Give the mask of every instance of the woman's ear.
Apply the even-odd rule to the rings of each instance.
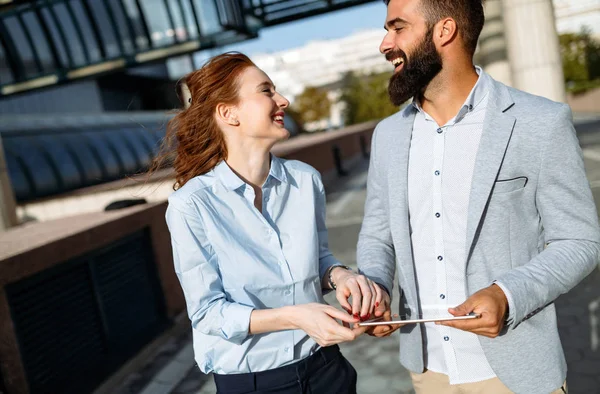
[[[236,114],[236,107],[227,104],[219,103],[216,108],[216,114],[218,119],[222,122],[229,125],[234,126],[239,126],[240,124]]]

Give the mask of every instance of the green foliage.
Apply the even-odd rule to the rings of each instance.
[[[600,86],[600,43],[593,39],[587,29],[583,29],[581,33],[571,33],[563,34],[559,37],[565,82],[569,92],[576,93],[581,93],[594,88]]]
[[[345,125],[350,125],[371,120],[382,119],[398,111],[398,107],[396,107],[390,102],[388,94],[388,84],[391,73],[385,73],[365,75],[357,75],[351,72],[343,76],[342,85],[342,94],[340,100],[345,103],[344,118]]]
[[[303,123],[313,122],[329,118],[331,107],[331,103],[325,90],[314,87],[306,87],[304,91],[294,99],[293,110],[299,117]]]

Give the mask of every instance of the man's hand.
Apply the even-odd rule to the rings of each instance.
[[[361,320],[367,320],[371,318],[375,310],[381,303],[383,290],[379,286],[363,275],[360,275],[346,269],[339,267],[333,267],[331,273],[331,277],[336,286],[336,297],[341,306],[349,313]],[[352,297],[352,306],[348,301],[348,297]]]
[[[392,319],[390,302],[390,298],[388,294],[385,290],[381,290],[382,294],[382,300],[379,305],[374,312],[375,317],[382,317],[382,321],[391,321]],[[389,336],[403,325],[398,324],[394,325],[390,324],[388,325],[379,325],[369,327],[364,331],[369,335],[381,338]]]
[[[475,293],[471,296],[462,304],[454,308],[447,310],[454,316],[463,316],[473,312],[481,315],[479,319],[440,322],[435,324],[440,324],[492,338],[497,337],[503,328],[505,316],[508,309],[508,302],[506,296],[500,287],[494,284]]]

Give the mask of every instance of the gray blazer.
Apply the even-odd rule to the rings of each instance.
[[[582,155],[572,122],[572,115],[568,106],[510,88],[493,80],[473,178],[468,212],[466,277],[467,293],[471,294],[490,285],[496,280],[501,281],[512,294],[513,302],[508,323],[502,335],[494,339],[479,337],[486,356],[494,372],[508,388],[517,393],[549,393],[561,386],[566,377],[566,364],[558,333],[553,301],[576,285],[596,267],[600,253],[600,233],[596,208],[584,169]],[[409,107],[379,122],[373,136],[364,219],[359,237],[357,259],[359,269],[375,281],[391,289],[397,271],[400,293],[400,314],[410,317],[421,314],[415,280],[415,271],[411,246],[407,197],[408,154],[414,119],[414,111]],[[409,370],[419,373],[424,371],[422,329],[421,325],[409,325],[400,330],[400,361]]]

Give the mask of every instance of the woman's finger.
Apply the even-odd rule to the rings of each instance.
[[[360,316],[363,320],[368,318],[370,314],[371,309],[372,297],[372,289],[366,277],[360,274],[357,278],[357,283],[359,284],[362,297],[362,301],[361,305]]]

